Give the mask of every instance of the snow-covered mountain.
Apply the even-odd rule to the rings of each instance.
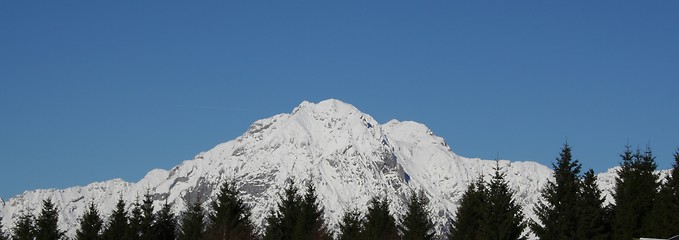
[[[171,202],[177,212],[182,211],[188,202],[200,197],[207,202],[222,179],[236,179],[244,198],[252,207],[254,222],[261,225],[268,211],[274,207],[286,179],[292,177],[298,182],[310,180],[316,185],[320,200],[325,208],[325,217],[334,230],[344,212],[355,207],[365,211],[371,196],[388,195],[393,213],[398,217],[404,212],[405,200],[412,190],[423,190],[431,200],[431,211],[439,230],[443,230],[458,206],[458,202],[467,185],[481,174],[490,175],[496,161],[461,157],[452,152],[444,140],[420,123],[392,120],[382,125],[350,104],[331,99],[316,103],[304,102],[288,114],[281,114],[257,121],[241,136],[197,155],[194,159],[185,161],[169,170],[154,169],[136,184],[117,179],[77,187],[28,191],[5,202],[0,201],[0,213],[5,227],[13,226],[12,221],[25,210],[38,215],[43,199],[51,198],[60,210],[60,227],[70,235],[74,235],[78,218],[92,200],[97,203],[102,213],[109,214],[121,196],[129,203],[148,191],[152,193],[157,210],[164,201]],[[516,162],[501,160],[499,163],[527,216],[532,217],[533,204],[538,201],[540,190],[551,176],[551,170],[546,166],[533,162]],[[600,174],[601,189],[608,190],[612,188],[614,173]]]

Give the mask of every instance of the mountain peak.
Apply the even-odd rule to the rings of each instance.
[[[344,212],[351,209],[365,211],[371,198],[382,195],[388,197],[391,211],[399,218],[405,210],[405,202],[412,190],[423,190],[431,199],[433,218],[439,232],[444,230],[469,182],[483,172],[491,172],[496,162],[461,157],[454,154],[443,140],[424,125],[416,122],[394,120],[382,125],[352,105],[336,99],[328,99],[316,103],[304,101],[289,113],[284,113],[254,122],[243,135],[197,155],[194,159],[185,161],[168,171],[157,169],[151,171],[138,183],[129,183],[118,180],[59,190],[55,189],[30,191],[0,204],[0,215],[4,217],[3,224],[8,229],[12,224],[12,220],[27,211],[37,215],[42,199],[52,198],[60,210],[60,227],[68,230],[67,235],[72,236],[78,220],[90,201],[96,201],[102,214],[112,212],[119,197],[131,204],[139,194],[151,192],[156,208],[167,202],[173,205],[177,213],[186,208],[187,203],[199,198],[204,200],[204,206],[208,205],[223,179],[236,179],[244,200],[252,207],[252,219],[259,229],[264,228],[266,214],[277,205],[278,198],[287,178],[293,178],[299,184],[310,180],[317,188],[318,200],[325,209],[325,217],[330,229],[336,230]],[[531,208],[551,170],[545,166],[517,162],[507,166],[508,180],[519,197],[517,201],[526,206],[528,216],[532,216]]]
[[[312,113],[322,113],[326,115],[348,114],[357,113],[362,113],[357,108],[350,104],[336,99],[329,99],[316,103],[311,102],[307,101],[304,101],[297,106],[292,112],[292,115],[301,111]]]

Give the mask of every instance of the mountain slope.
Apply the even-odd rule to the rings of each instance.
[[[261,228],[267,211],[274,207],[285,180],[292,177],[299,183],[310,180],[316,185],[320,200],[325,208],[325,216],[334,230],[344,211],[357,207],[363,211],[372,196],[383,194],[389,197],[392,211],[398,216],[404,212],[405,200],[412,190],[423,190],[431,198],[432,212],[439,230],[444,229],[467,185],[481,174],[490,175],[496,161],[461,157],[452,152],[443,139],[435,135],[424,125],[414,122],[393,120],[381,126],[370,116],[350,105],[337,100],[328,100],[317,103],[303,102],[289,114],[281,114],[257,121],[241,136],[197,155],[194,159],[185,161],[168,171],[156,169],[150,172],[138,183],[129,183],[118,179],[59,190],[55,189],[28,191],[0,204],[0,213],[4,218],[3,226],[9,227],[22,210],[38,214],[43,199],[52,198],[60,211],[60,226],[70,235],[74,235],[77,220],[91,200],[97,202],[102,213],[109,214],[121,195],[129,204],[148,190],[152,193],[156,210],[166,201],[172,203],[176,211],[180,211],[198,196],[207,201],[222,179],[237,179],[245,201],[253,206],[253,219]],[[517,200],[528,216],[533,216],[532,207],[539,197],[539,191],[552,173],[546,166],[533,162],[512,162],[501,159],[500,164],[506,172],[510,185],[517,193]]]

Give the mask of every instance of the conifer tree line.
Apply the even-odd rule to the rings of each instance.
[[[619,240],[637,239],[642,237],[667,238],[679,235],[679,149],[674,154],[674,163],[670,173],[665,179],[660,179],[659,174],[655,172],[657,166],[650,145],[643,150],[638,149],[634,152],[628,144],[620,156],[622,161],[618,170],[613,193],[614,203],[604,206],[604,199],[596,184],[597,180],[592,168],[582,174],[580,162],[572,158],[571,147],[566,143],[554,164],[553,177],[541,192],[541,202],[537,203],[534,211],[537,215],[537,220],[530,223],[531,230],[541,239],[612,239]]]
[[[674,154],[674,164],[670,173],[663,180],[655,171],[657,167],[651,148],[633,150],[629,145],[623,151],[613,194],[614,204],[604,205],[604,199],[597,185],[597,178],[592,169],[583,172],[581,163],[572,157],[572,147],[565,143],[553,165],[553,175],[541,192],[541,198],[534,208],[537,218],[533,220],[526,218],[505,178],[505,174],[497,162],[488,182],[481,176],[471,183],[461,197],[459,206],[445,232],[437,235],[429,211],[429,200],[424,191],[412,192],[405,204],[407,211],[398,217],[390,211],[387,196],[374,196],[367,204],[367,212],[361,212],[357,208],[344,212],[336,232],[330,230],[324,218],[324,209],[320,203],[314,186],[310,181],[297,183],[292,179],[288,179],[274,209],[269,210],[263,229],[259,232],[251,220],[251,207],[244,202],[234,181],[224,181],[206,210],[198,198],[192,200],[183,212],[174,214],[171,203],[166,203],[156,210],[150,192],[132,202],[128,211],[127,204],[121,196],[112,212],[107,215],[98,211],[93,201],[79,219],[79,226],[73,239],[80,240],[221,240],[226,239],[263,240],[314,240],[337,239],[341,240],[442,239],[502,240],[527,239],[530,232],[540,239],[636,239],[642,237],[668,238],[679,234],[679,149]],[[9,232],[4,233],[0,224],[0,240],[48,240],[67,239],[62,230],[58,229],[58,211],[53,202],[48,199],[43,201],[41,212],[36,216],[25,213],[18,217]]]

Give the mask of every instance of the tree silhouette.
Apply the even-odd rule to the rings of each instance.
[[[486,227],[482,227],[487,216],[488,195],[486,185],[480,176],[476,181],[471,183],[461,198],[456,214],[448,233],[448,239],[453,240],[478,240],[485,239],[482,230]]]
[[[2,216],[0,216],[0,240],[8,240],[8,237],[4,231],[4,228],[2,224]]]
[[[553,175],[553,180],[548,180],[547,186],[541,192],[542,201],[538,202],[534,211],[538,217],[539,223],[532,223],[531,228],[538,237],[542,239],[575,239],[578,223],[577,211],[575,211],[578,200],[578,194],[580,187],[579,175],[581,166],[578,160],[573,160],[571,154],[571,149],[568,144],[564,144],[560,154],[553,166],[554,170]]]
[[[35,240],[35,228],[33,216],[29,213],[23,212],[16,221],[14,226],[12,229],[11,240]]]
[[[626,146],[626,150],[621,156],[623,161],[618,172],[616,179],[615,191],[614,195],[615,203],[613,207],[613,235],[614,239],[628,239],[640,237],[650,232],[650,228],[648,224],[650,214],[658,188],[658,177],[654,172],[656,168],[655,159],[649,146],[643,154],[639,149],[633,155],[629,146]]]
[[[106,227],[103,232],[102,237],[104,239],[111,240],[128,239],[129,234],[130,230],[129,231],[127,212],[125,209],[125,202],[121,196],[116,204],[116,208],[114,209],[109,217],[109,221]]]
[[[323,209],[318,201],[315,187],[310,180],[306,182],[306,192],[301,198],[299,213],[293,233],[294,239],[331,239],[330,234],[326,231],[325,224],[323,217]]]
[[[56,207],[51,200],[52,199],[47,199],[43,201],[42,209],[40,215],[37,217],[36,222],[35,234],[36,240],[51,240],[60,239],[65,235],[58,228],[58,212]]]
[[[153,240],[155,236],[152,228],[154,224],[155,218],[154,213],[154,209],[152,197],[148,189],[144,196],[144,198],[140,207],[142,213],[141,218],[139,222],[139,234],[140,240]]]
[[[172,210],[172,206],[166,201],[160,210],[157,214],[157,218],[152,227],[153,231],[153,239],[158,240],[173,240],[177,238],[176,224],[177,224],[175,216]]]
[[[398,239],[398,231],[394,217],[390,214],[388,200],[384,197],[374,197],[371,199],[366,218],[365,229],[363,233],[363,238],[366,239],[376,240],[383,239],[387,240],[390,239]]]
[[[597,178],[592,169],[589,169],[584,175],[582,181],[577,204],[578,222],[577,221],[576,239],[582,239],[601,240],[608,239],[610,230],[606,220],[606,211],[603,205],[604,203],[604,199],[601,192],[596,184]]]
[[[211,210],[209,214],[210,225],[208,229],[207,235],[209,239],[252,239],[256,237],[253,225],[250,219],[250,208],[239,196],[237,188],[232,182],[225,180],[221,186],[216,197],[211,204]]]
[[[87,210],[83,214],[79,222],[80,227],[76,232],[76,240],[97,240],[102,239],[101,234],[103,222],[101,218],[94,202],[91,202]]]
[[[362,235],[364,228],[365,221],[361,215],[361,213],[356,210],[352,210],[345,212],[342,221],[339,225],[339,235],[338,240],[363,240]]]
[[[661,187],[654,204],[649,224],[652,228],[650,230],[654,237],[669,238],[676,235],[679,235],[679,150],[677,150],[674,155],[674,162],[672,170],[665,180]]]
[[[293,234],[299,218],[301,214],[302,197],[298,195],[299,190],[295,185],[293,179],[287,179],[283,194],[280,198],[280,201],[277,205],[277,209],[271,210],[270,214],[266,217],[267,226],[265,230],[265,234],[264,239],[279,240],[285,240],[294,239]]]
[[[434,239],[435,232],[434,229],[434,225],[429,217],[428,206],[429,200],[421,190],[420,192],[412,192],[408,202],[407,209],[402,224],[401,231],[403,235],[402,239],[409,240],[429,240]]]
[[[195,199],[197,200],[187,208],[189,209],[183,214],[181,226],[178,239],[183,240],[187,240],[202,239],[205,231],[204,226],[205,222],[204,215],[204,211],[199,199]]]
[[[515,203],[514,196],[514,192],[510,190],[508,184],[505,179],[505,174],[500,171],[499,162],[496,162],[495,172],[488,186],[488,214],[485,222],[482,226],[484,228],[484,233],[488,239],[495,240],[512,240],[527,239],[523,234],[526,227],[526,223],[520,206]]]
[[[136,240],[140,239],[141,233],[141,223],[143,216],[143,214],[141,209],[141,205],[138,195],[133,204],[132,202],[132,208],[130,212],[130,216],[128,220],[128,231],[124,234],[126,234],[125,239],[132,240]]]

